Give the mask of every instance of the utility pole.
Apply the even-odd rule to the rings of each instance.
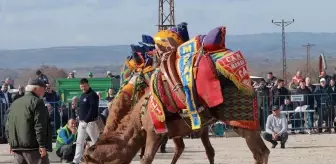
[[[289,26],[290,24],[294,23],[294,19],[291,21],[287,21],[283,20],[280,22],[276,22],[273,20],[272,19],[272,23],[276,25],[281,27],[282,29],[282,46],[283,62],[283,79],[287,85],[287,71],[286,56],[285,35],[285,27]]]
[[[306,53],[307,57],[306,64],[306,75],[309,75],[309,73],[311,66],[310,57],[310,53],[311,47],[315,46],[315,44],[311,44],[309,43],[305,45],[301,45],[306,48]]]
[[[171,27],[174,27],[175,25],[175,21],[174,4],[174,0],[159,0],[159,4],[158,9],[159,10],[158,17],[158,31],[165,30]],[[169,9],[169,11],[165,11],[165,9]]]

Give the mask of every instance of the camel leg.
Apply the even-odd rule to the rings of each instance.
[[[213,148],[209,138],[209,130],[208,128],[204,128],[203,130],[202,128],[201,135],[201,140],[204,147],[206,151],[207,157],[210,163],[210,164],[214,164],[215,151],[214,148]]]
[[[147,135],[145,147],[145,151],[142,158],[140,159],[140,163],[143,164],[151,164],[153,161],[157,151],[159,148],[161,144],[161,140],[166,136],[163,135],[159,135],[154,132],[154,129],[149,130],[151,131],[147,131]]]
[[[183,138],[174,138],[173,141],[175,145],[175,147],[174,156],[172,161],[171,164],[176,164],[177,161],[182,154],[185,148],[185,144],[184,143]]]
[[[145,151],[145,146],[141,148],[140,150],[140,154],[139,155],[141,160],[143,156]]]
[[[262,139],[260,135],[260,131],[259,130],[253,131],[246,129],[245,129],[234,127],[233,130],[242,137],[245,138],[247,144],[253,155],[253,157],[255,160],[255,164],[267,164],[268,162],[268,157],[270,152],[269,150]]]

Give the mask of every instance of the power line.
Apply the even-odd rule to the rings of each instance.
[[[285,27],[289,26],[290,24],[294,23],[294,19],[291,21],[286,21],[282,20],[281,22],[276,22],[273,20],[272,19],[272,23],[276,25],[281,27],[282,29],[282,46],[283,62],[283,78],[286,84],[287,82],[287,71],[286,58],[286,54],[285,37]]]
[[[301,45],[306,48],[307,59],[306,60],[306,75],[309,75],[310,69],[311,69],[310,54],[311,47],[315,46],[315,44],[311,44],[309,43],[305,45]]]

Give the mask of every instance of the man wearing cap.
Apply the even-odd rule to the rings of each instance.
[[[14,102],[10,108],[6,125],[6,132],[11,151],[14,153],[14,163],[30,163],[49,164],[49,161],[47,151],[52,151],[52,140],[51,129],[48,124],[48,112],[45,106],[44,102],[42,98],[45,92],[46,84],[42,81],[37,79],[35,80],[31,80],[25,88],[26,92],[24,96]]]
[[[329,114],[328,110],[328,106],[327,106],[330,101],[329,100],[330,92],[329,88],[327,84],[327,80],[325,78],[321,78],[320,81],[320,86],[317,86],[314,92],[316,103],[317,101],[317,112],[319,116],[318,122],[319,132],[320,134],[322,131],[322,127],[323,121],[326,121],[326,125],[328,126],[331,124],[329,124],[330,119],[328,119]],[[328,127],[327,131],[331,130]]]
[[[47,76],[43,74],[41,70],[37,70],[36,73],[37,78],[42,81],[46,84],[50,84],[49,83]]]
[[[281,148],[285,148],[285,144],[288,138],[287,128],[288,128],[287,120],[285,114],[281,114],[280,111],[279,106],[275,105],[272,108],[272,114],[269,115],[266,122],[266,131],[263,135],[263,138],[267,141],[271,142],[272,144],[272,148],[274,148],[276,147],[278,143],[277,141],[280,141],[281,145]]]

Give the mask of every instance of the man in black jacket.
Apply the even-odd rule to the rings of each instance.
[[[331,108],[331,118],[330,118],[333,122],[334,131],[336,134],[336,89],[335,82],[336,80],[333,79],[331,80],[330,81],[329,91],[330,95],[332,104],[331,106],[332,110]]]
[[[329,86],[327,86],[327,82],[326,79],[322,78],[320,80],[320,86],[319,86],[315,89],[314,96],[315,94],[315,99],[317,102],[317,106],[318,110],[317,112],[319,115],[318,125],[319,127],[319,133],[323,132],[322,131],[322,125],[323,121],[326,121],[326,123],[328,126],[331,120],[328,119],[329,112],[328,109],[328,103],[330,103],[329,99],[330,97],[330,93]],[[330,131],[329,127],[328,127],[326,131]]]
[[[275,86],[276,84],[275,83],[277,79],[275,76],[274,77],[272,72],[270,72],[267,74],[267,78],[266,83],[268,88],[271,88]]]
[[[6,132],[11,151],[13,151],[14,155],[14,163],[30,163],[49,164],[49,161],[47,151],[52,151],[52,140],[51,131],[50,127],[48,123],[48,113],[45,107],[44,102],[41,98],[43,95],[46,87],[44,82],[39,80],[31,80],[26,87],[27,93],[22,97],[14,102],[10,108],[6,125]]]
[[[92,144],[95,144],[98,139],[99,135],[99,130],[98,126],[96,122],[98,115],[99,98],[95,91],[92,90],[86,78],[84,78],[80,80],[80,89],[81,89],[83,93],[80,98],[79,107],[79,121],[78,134],[76,144],[76,151],[75,156],[72,163],[80,163],[83,153],[84,146],[85,140],[88,136],[91,138]]]
[[[277,84],[277,86],[271,89],[270,94],[270,98],[271,102],[270,105],[275,105],[280,106],[284,104],[285,100],[285,99],[289,99],[289,97],[290,93],[288,89],[284,87],[284,81],[282,79],[278,79]]]
[[[304,96],[304,100],[300,102],[298,102],[298,105],[302,107],[303,106],[307,105],[308,106],[307,109],[308,110],[314,109],[314,96],[313,96],[311,91],[307,86],[306,82],[303,80],[299,82],[300,87],[297,90],[297,94],[302,95]],[[304,121],[308,121],[308,127],[310,130],[310,134],[312,131],[314,119],[313,116],[314,114],[311,112],[309,112],[308,115],[307,120]]]

